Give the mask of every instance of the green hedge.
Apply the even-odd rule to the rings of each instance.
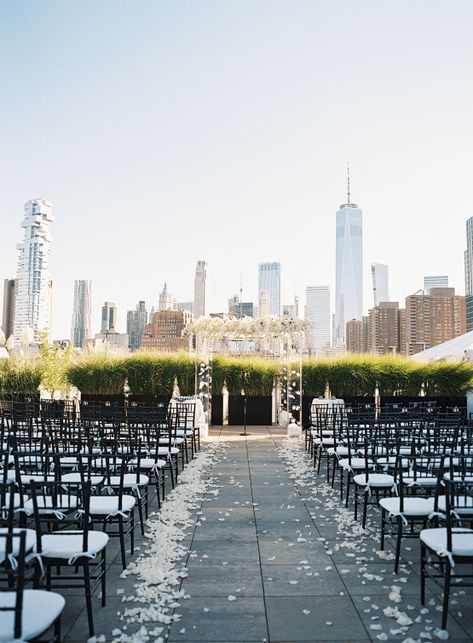
[[[265,395],[271,395],[273,388],[275,379],[278,375],[279,369],[278,363],[274,361],[258,357],[247,357],[247,358],[224,356],[218,356],[213,359],[212,380],[212,390],[214,394],[219,394],[225,383],[230,395],[240,395],[242,388],[248,396]]]
[[[473,366],[468,363],[439,362],[430,364],[422,364],[400,357],[359,355],[361,356],[348,356],[334,360],[325,359],[303,361],[303,394],[316,396],[324,394],[326,384],[328,381],[332,394],[338,397],[353,396],[374,395],[375,387],[379,387],[381,397],[395,395],[418,396],[423,385],[426,395],[455,397],[463,395],[473,383]]]
[[[473,384],[473,366],[468,363],[439,362],[430,364],[419,364],[401,357],[359,355],[335,359],[303,360],[303,393],[308,396],[323,396],[327,381],[334,396],[372,396],[377,385],[382,397],[396,395],[417,396],[423,386],[425,395],[455,397],[463,395]],[[172,395],[175,379],[183,396],[193,394],[195,389],[195,357],[186,353],[161,353],[149,351],[135,353],[128,357],[123,357],[86,353],[68,366],[63,364],[67,381],[86,394],[120,395],[127,380],[132,394],[149,396]],[[279,362],[255,356],[243,358],[219,355],[213,358],[213,394],[220,394],[225,383],[231,395],[239,395],[243,388],[249,396],[270,395],[280,368]],[[16,395],[35,394],[42,380],[47,381],[48,371],[45,360],[11,359],[0,360],[0,393],[4,395]],[[294,370],[300,369],[298,363],[293,365]]]
[[[69,381],[81,391],[88,394],[113,395],[122,394],[126,380],[132,394],[154,397],[161,395],[172,395],[175,380],[177,380],[181,394],[186,395],[193,394],[195,389],[195,360],[190,354],[182,353],[138,352],[129,357],[116,357],[103,354],[86,354],[67,370]]]
[[[35,361],[18,358],[0,359],[0,393],[4,396],[15,396],[34,395],[38,394],[38,388],[41,383],[42,373],[39,364]]]

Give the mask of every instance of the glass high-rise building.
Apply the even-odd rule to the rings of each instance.
[[[424,284],[423,288],[425,294],[429,295],[432,288],[448,288],[449,286],[448,275],[433,275],[431,276],[424,276],[424,281],[423,279]]]
[[[374,306],[377,307],[382,302],[389,302],[388,273],[388,265],[377,263],[371,263],[372,282]]]
[[[131,350],[137,350],[140,346],[141,339],[145,333],[148,319],[148,313],[146,308],[145,301],[139,301],[135,309],[127,312],[127,331],[129,343],[128,345]]]
[[[117,312],[117,308],[115,303],[109,302],[105,302],[102,308],[101,319],[101,334],[107,335],[111,330],[116,330]]]
[[[305,319],[309,326],[307,346],[313,353],[320,354],[327,350],[330,346],[331,342],[330,294],[330,286],[314,286],[306,288],[306,296]]]
[[[336,214],[336,286],[335,309],[335,336],[333,340],[334,345],[345,344],[346,323],[354,319],[358,320],[362,318],[363,310],[363,265],[362,210],[350,200],[350,185],[348,176],[347,204],[342,204]]]
[[[31,329],[34,334],[34,339],[38,341],[40,332],[46,330],[50,331],[51,297],[52,284],[49,273],[49,259],[51,238],[49,232],[49,226],[54,220],[51,202],[43,199],[33,199],[25,204],[23,221],[21,225],[24,230],[24,241],[16,246],[19,251],[19,258],[16,282],[16,292],[13,334],[15,345],[20,345],[24,331]]]
[[[281,262],[268,262],[266,263],[260,263],[258,269],[258,299],[260,318],[267,315],[276,316],[281,316]]]
[[[74,347],[84,348],[86,344],[86,340],[92,337],[91,324],[91,308],[92,282],[89,280],[75,280],[74,287],[73,313],[71,331],[71,342]]]
[[[466,304],[466,330],[469,331],[473,330],[473,216],[466,221],[466,233],[467,247],[464,253],[465,288]]]

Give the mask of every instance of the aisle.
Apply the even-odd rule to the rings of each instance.
[[[224,438],[228,446],[225,461],[217,464],[214,471],[222,476],[219,496],[206,498],[203,503],[201,524],[195,531],[188,563],[189,574],[182,588],[192,596],[175,611],[182,615],[181,621],[170,626],[169,641],[251,642],[256,641],[366,641],[370,638],[338,572],[320,537],[308,510],[291,480],[277,451],[277,442],[284,436],[281,431],[259,427],[250,429],[251,436],[246,439],[239,436],[237,430],[225,429]]]

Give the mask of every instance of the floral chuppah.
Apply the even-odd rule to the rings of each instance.
[[[287,417],[300,421],[300,414],[302,390],[302,374],[301,355],[307,324],[298,318],[269,316],[261,319],[246,317],[240,319],[228,317],[201,317],[187,326],[185,332],[190,339],[190,343],[194,340],[195,351],[200,360],[198,380],[197,384],[199,393],[203,390],[207,395],[210,417],[212,391],[211,386],[211,373],[212,355],[216,348],[221,348],[222,341],[243,343],[242,352],[262,356],[274,357],[282,362],[282,386],[277,385],[276,390],[278,402],[282,401],[282,405]],[[209,369],[203,369],[202,365],[208,365]],[[248,342],[252,342],[254,346],[248,347]],[[294,362],[298,362],[298,366],[294,367]],[[242,384],[242,392],[246,387]],[[200,374],[205,374],[203,379]]]

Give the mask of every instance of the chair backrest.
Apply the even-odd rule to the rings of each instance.
[[[470,524],[473,516],[473,481],[468,481],[444,479],[443,483],[445,488],[445,505],[447,537],[447,551],[452,552],[452,537],[453,529],[459,527],[463,527],[462,520],[466,520]],[[473,545],[473,533],[471,536]]]
[[[0,612],[13,612],[14,616],[14,628],[12,640],[21,640],[22,636],[22,620],[23,594],[25,570],[26,534],[24,531],[14,536],[8,531],[4,533],[0,533],[0,552],[5,552],[4,558],[0,557],[0,565],[4,567],[8,576],[14,581],[16,578],[15,597],[15,601],[10,605],[5,605],[0,602]],[[15,562],[15,573],[11,574],[12,568],[12,561],[13,551]],[[15,552],[14,539],[19,539],[19,546]],[[12,591],[8,588],[6,589]]]

